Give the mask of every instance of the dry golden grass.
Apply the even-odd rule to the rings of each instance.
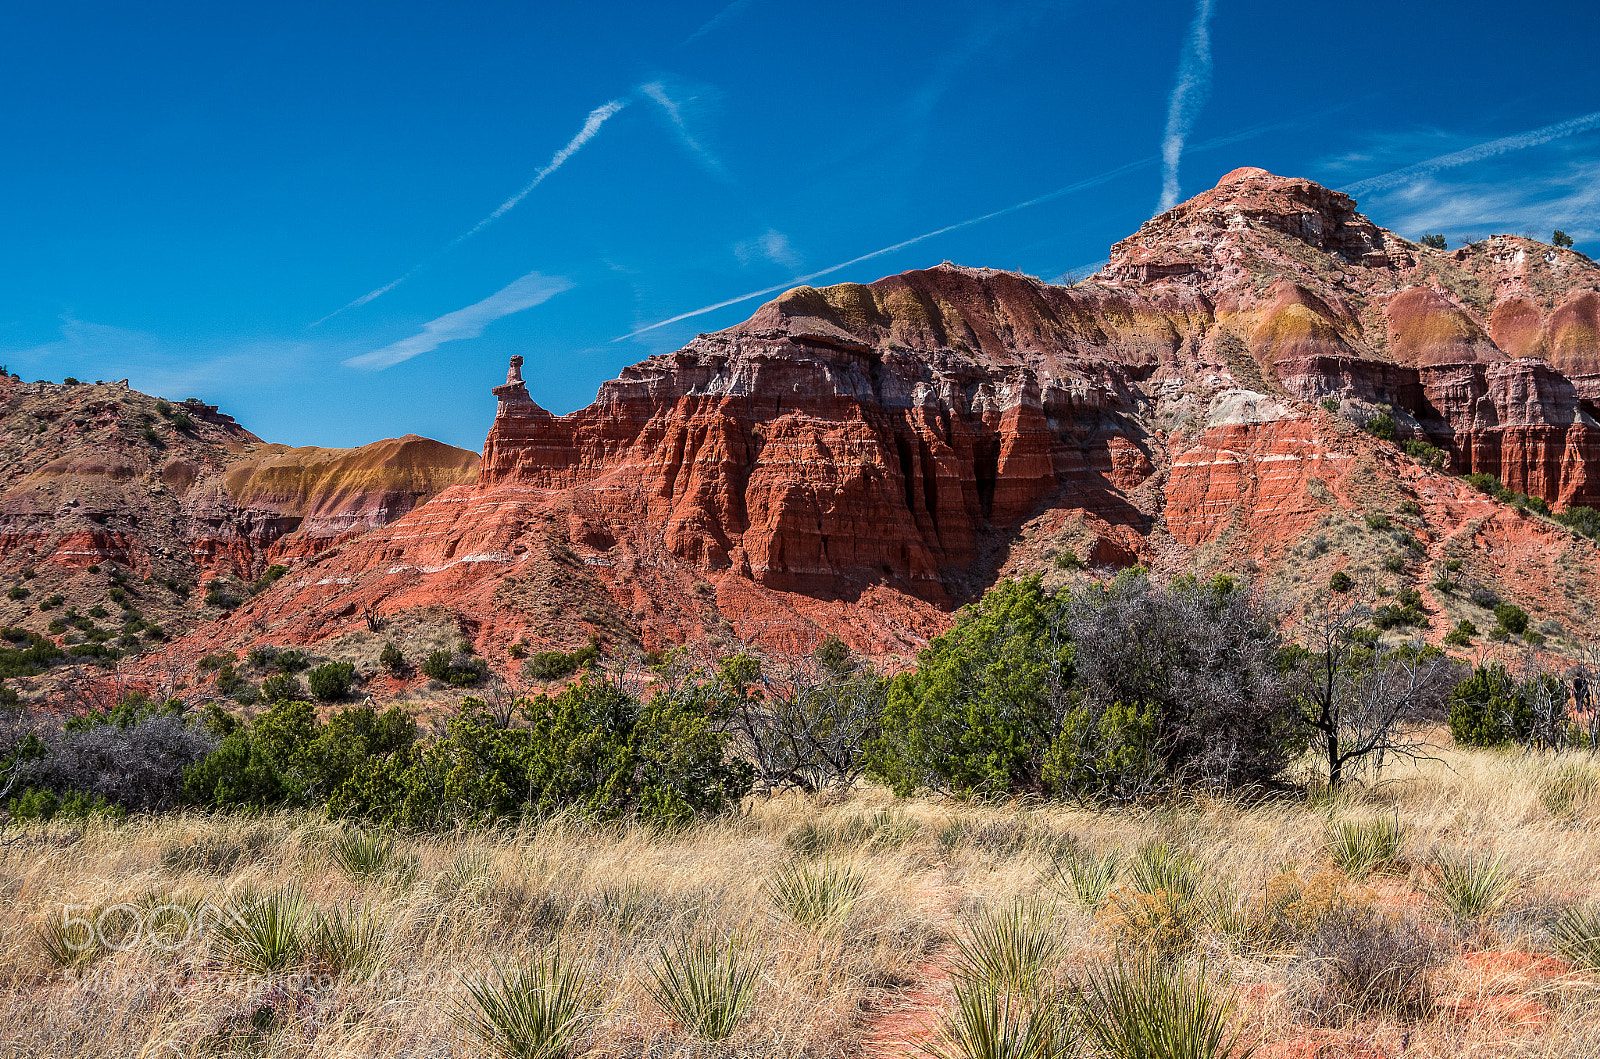
[[[333,854],[345,826],[304,815],[159,817],[28,829],[0,852],[0,1054],[11,1056],[170,1056],[230,1051],[275,1056],[483,1055],[450,1016],[466,998],[465,980],[524,962],[553,944],[585,965],[600,988],[573,1051],[583,1055],[855,1056],[881,1031],[878,1014],[912,992],[926,992],[956,949],[950,940],[981,912],[1024,898],[1049,902],[1063,941],[1054,977],[1067,979],[1103,956],[1112,942],[1106,924],[1056,883],[1056,858],[1168,842],[1200,859],[1208,895],[1224,888],[1242,909],[1288,872],[1319,888],[1316,907],[1331,905],[1325,837],[1329,820],[1394,815],[1405,832],[1400,861],[1387,875],[1339,883],[1340,899],[1424,921],[1450,950],[1433,983],[1438,1008],[1410,1026],[1380,1018],[1310,1028],[1294,983],[1313,973],[1290,940],[1243,944],[1209,914],[1189,955],[1222,970],[1264,1055],[1315,1054],[1315,1042],[1372,1043],[1380,1054],[1437,1055],[1600,1055],[1600,978],[1548,962],[1535,974],[1513,961],[1485,969],[1462,958],[1468,952],[1550,951],[1543,925],[1556,909],[1600,895],[1600,794],[1580,776],[1600,772],[1595,759],[1447,751],[1440,761],[1389,767],[1381,783],[1331,799],[1264,802],[1209,801],[1155,810],[1102,811],[1058,805],[981,806],[926,800],[898,802],[874,788],[843,798],[783,797],[753,801],[744,813],[674,833],[558,820],[527,828],[397,837],[389,864],[374,876],[353,879]],[[107,929],[122,948],[65,971],[46,955],[39,930],[69,906],[215,905],[288,887],[321,912],[363,908],[380,922],[385,941],[375,973],[333,977],[311,964],[272,978],[239,976],[224,962],[215,929],[183,942],[181,923],[160,939]],[[720,941],[736,933],[747,941],[761,966],[754,1004],[730,1041],[702,1043],[673,1024],[648,995],[661,948],[689,937]],[[1432,857],[1500,854],[1518,874],[1518,889],[1500,912],[1476,923],[1451,922],[1421,894]],[[862,871],[868,882],[842,922],[806,928],[772,907],[771,880],[798,856]],[[144,911],[108,911],[106,927],[126,926]]]

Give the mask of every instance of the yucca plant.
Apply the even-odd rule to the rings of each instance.
[[[976,984],[987,983],[997,990],[1027,993],[1038,987],[1064,950],[1065,941],[1052,908],[1042,902],[1019,899],[1002,909],[983,909],[965,917],[965,933],[956,937],[957,953],[952,966],[952,977]]]
[[[98,909],[77,909],[82,915],[70,915],[64,907],[60,912],[48,915],[36,930],[38,942],[46,958],[54,965],[61,968],[79,967],[88,964],[104,953],[104,946],[94,923]]]
[[[559,949],[551,949],[525,965],[506,971],[497,967],[492,977],[465,981],[468,996],[452,1012],[453,1019],[493,1054],[508,1059],[558,1059],[566,1055],[586,1020],[591,1017],[595,992],[583,965],[564,956]]]
[[[433,891],[441,897],[450,898],[480,897],[488,889],[492,876],[491,865],[488,856],[480,852],[463,852],[457,856],[451,867],[440,873],[432,887]]]
[[[1089,911],[1094,911],[1103,905],[1112,888],[1116,885],[1121,870],[1121,857],[1114,849],[1099,857],[1088,857],[1072,852],[1055,858],[1053,878],[1058,887],[1070,893]]]
[[[142,913],[144,932],[149,943],[157,948],[171,951],[194,937],[201,928],[207,902],[202,895],[188,891],[161,891],[151,890],[135,903]]]
[[[825,860],[821,865],[792,863],[780,869],[767,886],[768,897],[780,912],[801,926],[820,929],[842,924],[867,883],[865,874],[848,865],[833,865]]]
[[[921,1049],[932,1059],[1062,1059],[1076,1052],[1074,1036],[1058,1016],[1059,1006],[1049,998],[1025,997],[996,989],[992,984],[959,981],[955,983],[956,1006],[943,1020],[934,1039]]]
[[[1375,872],[1391,868],[1399,859],[1404,836],[1397,817],[1381,816],[1368,821],[1344,821],[1329,824],[1325,834],[1325,845],[1329,855],[1339,869],[1352,879],[1363,879]]]
[[[241,973],[270,974],[283,971],[298,962],[305,952],[308,908],[302,895],[291,887],[265,894],[248,893],[237,898],[217,925],[216,932],[218,948],[223,960]]]
[[[394,856],[394,842],[391,836],[374,832],[351,831],[340,835],[334,842],[332,853],[334,860],[352,879],[361,880],[374,878],[381,874],[389,867]]]
[[[595,905],[599,918],[618,934],[625,937],[631,935],[641,925],[649,906],[645,889],[636,882],[624,885],[604,887],[596,896]]]
[[[1242,1042],[1239,1029],[1234,1025],[1235,999],[1212,981],[1203,963],[1191,978],[1182,968],[1149,956],[1128,956],[1119,952],[1113,961],[1088,974],[1075,991],[1079,1018],[1087,1037],[1099,1053],[1117,1059],[1249,1059],[1255,1048]]]
[[[315,964],[334,975],[369,973],[376,969],[386,952],[387,940],[382,919],[366,908],[339,909],[317,914],[310,931],[307,954]]]
[[[1517,876],[1505,867],[1503,856],[1494,857],[1437,857],[1428,865],[1429,881],[1423,888],[1426,893],[1442,904],[1459,920],[1476,920],[1498,909],[1510,895],[1517,884]]]
[[[1148,894],[1165,893],[1176,903],[1187,905],[1199,896],[1202,866],[1196,858],[1166,842],[1154,841],[1141,845],[1129,866],[1129,874],[1135,886],[1141,891]]]
[[[1558,951],[1572,961],[1575,966],[1592,973],[1600,973],[1600,908],[1586,908],[1574,906],[1563,911],[1548,927]]]
[[[661,949],[658,962],[652,969],[652,981],[645,983],[649,995],[685,1029],[709,1041],[722,1041],[733,1033],[754,996],[759,970],[757,963],[741,936],[733,935],[724,946],[703,940],[685,941]]]

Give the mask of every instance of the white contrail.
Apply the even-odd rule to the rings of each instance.
[[[471,229],[456,239],[451,245],[457,245],[495,221],[513,208],[545,179],[559,169],[574,154],[595,136],[605,121],[623,109],[627,104],[626,100],[612,100],[591,111],[581,129],[566,146],[556,152],[549,163],[537,172],[530,182]]]
[[[526,185],[474,226],[451,241],[440,253],[446,252],[467,240],[514,208],[543,181],[559,169],[574,154],[595,136],[604,122],[626,106],[627,100],[611,100],[591,111],[580,130],[566,145],[556,152],[549,163],[538,171]],[[418,264],[399,277],[380,287],[374,289],[309,325],[313,328],[346,311],[369,303],[403,283],[425,267],[433,258]]]
[[[749,5],[752,0],[734,0],[697,29],[679,45],[686,45],[712,32]]]
[[[575,286],[567,277],[545,275],[536,271],[524,275],[485,299],[437,318],[422,325],[418,333],[379,349],[345,360],[345,366],[376,370],[382,370],[436,348],[443,343],[478,337],[489,324],[505,316],[534,307]]]
[[[1153,158],[1145,158],[1017,204],[930,231],[811,273],[795,277],[788,281],[693,310],[656,322],[615,338],[612,342],[619,342],[677,322],[756,298],[788,289],[865,261],[885,255],[949,232],[965,228],[1046,202],[1070,193],[1098,185],[1151,164]]]
[[[702,145],[691,134],[683,117],[681,104],[670,97],[662,81],[653,81],[639,85],[639,91],[659,106],[668,118],[683,145],[696,155],[711,169],[719,174],[723,174],[723,168],[720,162]]]
[[[1397,170],[1355,182],[1338,189],[1352,195],[1386,190],[1441,170],[1469,164],[1499,155],[1540,145],[1600,127],[1600,111],[1536,129],[1486,142],[1455,152],[1437,157]]]
[[[1212,61],[1209,26],[1212,10],[1212,0],[1198,0],[1195,15],[1180,63],[1177,77],[1170,100],[1165,133],[1162,144],[1163,186],[1157,213],[1165,212],[1178,203],[1180,191],[1178,176],[1179,164],[1187,137],[1209,93],[1212,73]]]

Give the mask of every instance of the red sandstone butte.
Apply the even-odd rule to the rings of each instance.
[[[1594,633],[1595,545],[1495,502],[1452,476],[1482,470],[1557,507],[1599,503],[1600,269],[1579,253],[1500,236],[1449,253],[1422,247],[1371,223],[1344,193],[1248,167],[1140,227],[1092,278],[1066,287],[1010,272],[943,265],[860,284],[790,290],[741,324],[627,368],[585,408],[559,417],[542,408],[513,361],[474,483],[453,485],[394,520],[369,519],[324,550],[306,549],[288,578],[206,633],[206,643],[316,642],[361,631],[362,614],[445,613],[492,659],[514,640],[574,644],[590,633],[651,648],[706,638],[802,647],[831,632],[874,654],[909,656],[997,577],[1041,569],[1066,577],[1052,559],[1066,549],[1092,564],[1243,573],[1296,599],[1342,567],[1377,572],[1384,552],[1403,552],[1407,583],[1428,584],[1445,559],[1460,559],[1459,580],[1490,585],[1568,631]],[[1402,435],[1443,449],[1444,468],[1432,469],[1356,426],[1382,411]],[[1406,500],[1423,514],[1398,520],[1396,537],[1339,536],[1374,511],[1393,513]],[[1434,593],[1427,599],[1439,637],[1466,604]],[[269,488],[272,499],[312,519],[315,506]]]

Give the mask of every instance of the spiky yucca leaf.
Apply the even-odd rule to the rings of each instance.
[[[1019,899],[1000,910],[985,908],[965,918],[966,932],[956,938],[957,955],[952,968],[952,976],[973,983],[988,983],[997,990],[1025,993],[1037,988],[1064,950],[1065,937],[1050,906],[1042,902]]]
[[[1202,877],[1202,866],[1196,858],[1168,843],[1153,840],[1141,846],[1129,866],[1129,874],[1136,887],[1142,892],[1150,894],[1165,893],[1174,901],[1183,904],[1192,903],[1199,895]]]
[[[1180,968],[1150,956],[1129,957],[1119,952],[1113,961],[1086,976],[1077,991],[1079,1015],[1086,1034],[1099,1053],[1117,1059],[1249,1059],[1255,1046],[1244,1044],[1234,1023],[1235,999],[1211,981],[1203,964],[1192,978]]]
[[[1352,879],[1360,880],[1375,872],[1391,867],[1399,858],[1404,835],[1397,818],[1381,816],[1367,821],[1344,821],[1329,824],[1325,836],[1325,846],[1336,866]]]
[[[956,1007],[943,1020],[934,1039],[921,1049],[931,1059],[1065,1059],[1076,1052],[1073,1035],[1059,1017],[1059,1005],[1053,997],[1026,997],[998,989],[991,984],[959,980],[955,983]]]
[[[1428,866],[1430,880],[1424,887],[1425,892],[1442,904],[1459,919],[1469,920],[1478,919],[1499,908],[1510,895],[1517,884],[1517,876],[1506,868],[1503,856],[1491,857],[1437,857]]]
[[[226,915],[217,924],[216,933],[219,950],[224,961],[242,974],[270,974],[285,971],[304,955],[309,911],[303,896],[292,887],[264,894],[246,893],[232,902]]]
[[[492,1053],[505,1059],[559,1059],[566,1054],[592,1011],[595,990],[583,965],[564,956],[558,948],[543,953],[525,965],[508,970],[496,967],[493,976],[464,982],[469,996],[452,1011],[452,1018]]]
[[[1117,850],[1112,850],[1098,858],[1071,853],[1055,858],[1053,877],[1058,887],[1072,894],[1088,911],[1094,911],[1103,905],[1112,888],[1116,885],[1121,869],[1121,858]]]
[[[867,876],[848,865],[834,865],[825,860],[820,864],[793,863],[781,868],[768,885],[768,895],[776,908],[796,923],[810,928],[824,928],[837,925],[845,919],[864,889]]]
[[[394,854],[394,841],[391,836],[374,832],[351,831],[341,835],[334,842],[332,853],[335,862],[353,879],[360,880],[374,878],[381,874],[389,867]]]
[[[742,938],[735,934],[722,946],[705,940],[685,941],[660,950],[659,961],[652,971],[652,981],[645,983],[650,996],[685,1029],[707,1040],[720,1042],[731,1035],[744,1015],[755,993],[759,969]]]
[[[1574,965],[1592,973],[1600,973],[1600,908],[1573,907],[1564,910],[1548,928],[1559,952],[1572,961]]]
[[[313,961],[333,974],[368,973],[376,969],[386,952],[387,938],[382,919],[369,910],[352,908],[348,910],[338,909],[318,914],[311,929],[307,950]]]

